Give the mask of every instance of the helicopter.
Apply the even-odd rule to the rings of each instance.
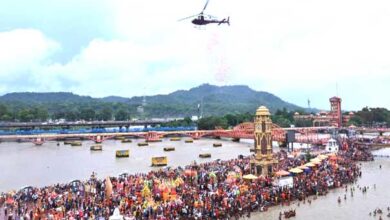
[[[228,24],[230,27],[230,17],[226,18],[228,19],[225,18],[221,20],[216,19],[214,16],[204,14],[204,10],[205,10],[209,2],[209,0],[207,0],[207,1],[202,11],[198,14],[183,18],[178,21],[182,21],[190,18],[197,17],[191,21],[193,24],[201,26],[202,25],[206,25],[212,23],[216,23],[219,25],[223,24],[224,23]]]

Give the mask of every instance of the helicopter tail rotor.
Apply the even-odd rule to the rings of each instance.
[[[224,23],[227,23],[230,27],[230,17],[226,18],[228,19],[224,19],[219,22],[218,25],[220,25]]]

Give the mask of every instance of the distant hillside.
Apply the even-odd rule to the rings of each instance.
[[[253,90],[247,86],[235,85],[237,86],[222,86],[220,87],[207,84],[187,90],[182,90],[176,91],[167,95],[163,95],[149,96],[145,97],[148,104],[155,105],[180,105],[195,114],[197,110],[197,105],[203,103],[203,111],[205,115],[217,115],[229,113],[238,113],[253,112],[261,105],[267,106],[271,111],[275,111],[278,109],[286,108],[288,110],[304,109],[300,107],[282,100],[278,97],[270,93]],[[126,103],[137,104],[142,102],[143,97],[134,97],[127,100]]]
[[[74,103],[82,102],[86,102],[93,101],[94,99],[88,96],[80,96],[72,93],[66,92],[43,93],[27,92],[21,92],[19,93],[9,93],[2,96],[0,96],[0,101],[6,102],[9,101],[15,102],[30,103],[45,103],[66,102],[76,102]]]
[[[257,108],[261,105],[266,105],[273,113],[278,109],[286,108],[288,110],[302,110],[303,108],[284,101],[271,93],[253,90],[247,86],[238,85],[232,86],[215,86],[207,84],[202,85],[188,90],[179,90],[169,94],[165,95],[146,96],[145,116],[150,117],[182,117],[195,115],[199,115],[198,105],[203,104],[202,110],[204,116],[215,115],[223,115],[229,113],[254,113]],[[127,111],[131,117],[139,117],[136,108],[142,104],[143,97],[136,97],[128,98],[115,96],[111,96],[103,98],[94,98],[87,96],[81,96],[71,93],[62,92],[54,93],[24,93],[10,93],[0,97],[0,102],[8,105],[12,104],[14,108],[20,109],[24,106],[33,106],[37,105],[48,110],[49,115],[65,112],[71,111],[75,114],[83,109],[88,108],[94,111],[99,111],[104,108],[110,108],[113,113],[117,112],[120,109]]]

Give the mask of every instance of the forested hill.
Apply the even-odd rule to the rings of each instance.
[[[229,113],[238,113],[253,112],[261,105],[265,105],[273,111],[284,108],[291,110],[302,109],[302,108],[284,101],[271,93],[255,91],[247,86],[235,85],[237,86],[215,86],[207,84],[187,90],[181,90],[165,95],[160,95],[145,97],[148,104],[154,104],[174,106],[181,105],[188,107],[188,111],[196,110],[198,104],[203,103],[203,112],[207,115],[219,115]],[[142,102],[143,97],[133,97],[133,98],[121,101],[133,104],[138,104]]]
[[[9,93],[2,96],[0,96],[0,101],[3,102],[19,102],[29,104],[49,103],[58,102],[71,102],[75,103],[84,102],[90,102],[95,100],[92,97],[88,96],[80,96],[72,93],[64,92],[43,93],[27,92],[22,92],[18,93]]]
[[[195,115],[199,115],[198,104],[203,103],[203,113],[204,116],[215,115],[222,115],[230,113],[254,113],[257,107],[264,105],[274,112],[278,109],[286,108],[288,110],[302,110],[302,108],[282,100],[273,94],[265,92],[255,91],[246,86],[215,86],[207,84],[202,85],[188,90],[181,90],[165,95],[145,96],[146,104],[144,108],[144,115],[140,115],[136,108],[142,104],[143,97],[137,97],[127,98],[116,96],[111,96],[103,98],[94,98],[87,96],[81,96],[71,93],[62,92],[54,93],[31,93],[27,92],[19,93],[11,93],[0,96],[0,121],[7,112],[5,119],[16,117],[22,110],[28,115],[30,110],[32,111],[26,120],[34,118],[34,114],[39,110],[42,114],[41,119],[45,118],[43,113],[46,111],[47,117],[52,118],[84,119],[97,119],[118,118],[118,112],[121,112],[120,116],[125,118],[153,117],[182,117]]]

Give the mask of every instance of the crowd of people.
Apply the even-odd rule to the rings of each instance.
[[[99,179],[94,175],[87,181],[76,181],[66,184],[58,184],[41,188],[27,187],[17,192],[4,193],[0,195],[0,205],[5,216],[11,216],[10,219],[109,219],[115,208],[119,208],[121,215],[129,219],[237,219],[243,216],[250,216],[253,211],[265,211],[268,207],[280,204],[288,204],[294,200],[304,200],[311,195],[324,195],[331,189],[356,181],[361,172],[354,159],[367,159],[370,155],[353,149],[339,153],[336,160],[325,159],[314,167],[305,169],[303,173],[293,175],[293,187],[277,185],[277,177],[264,176],[251,180],[247,180],[241,177],[251,172],[250,157],[240,157],[226,161],[218,160],[211,162],[198,164],[194,162],[188,166],[175,168],[167,168],[147,173],[131,174],[123,174],[118,177]],[[275,154],[279,162],[273,169],[278,170],[285,170],[308,163],[305,155],[290,157],[284,150]]]

